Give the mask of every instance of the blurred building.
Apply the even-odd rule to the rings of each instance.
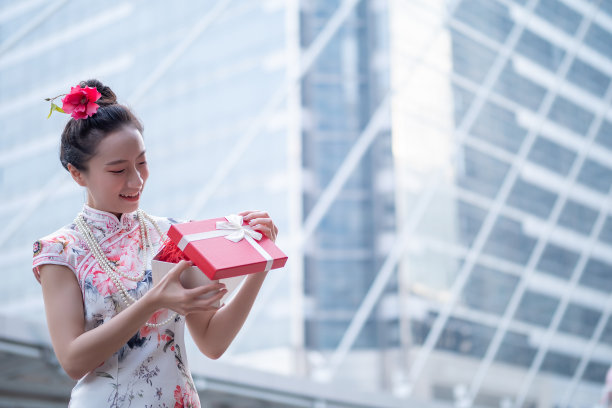
[[[160,1],[0,1],[0,266],[4,272],[0,293],[0,318],[10,335],[0,342],[0,406],[9,406],[28,392],[10,393],[17,383],[34,385],[39,399],[61,405],[70,381],[58,377],[55,390],[43,385],[59,368],[49,352],[40,289],[31,274],[31,242],[73,220],[85,196],[59,164],[57,149],[65,117],[56,113],[47,121],[48,105],[42,99],[63,93],[80,80],[97,76],[142,118],[151,174],[141,206],[150,213],[187,219],[213,217],[250,208],[268,209],[281,229],[278,243],[290,256],[286,269],[270,273],[249,320],[214,374],[209,363],[192,358],[200,389],[212,406],[360,406],[351,395],[356,389],[380,396],[380,406],[470,406],[503,407],[595,406],[603,400],[604,381],[612,358],[612,300],[612,220],[608,198],[612,177],[612,115],[607,111],[612,97],[612,3],[608,0],[265,0],[227,0],[169,3]],[[256,382],[241,378],[237,367],[267,371]],[[327,393],[332,388],[345,397],[335,402]],[[328,383],[320,388],[302,378]],[[304,396],[295,387],[313,388]],[[26,355],[28,364],[15,369]],[[281,381],[279,389],[265,383]]]
[[[395,229],[395,192],[393,188],[393,164],[388,104],[384,102],[389,85],[388,20],[385,2],[357,1],[344,15],[342,1],[300,1],[300,42],[302,49],[307,50],[334,19],[343,18],[341,25],[301,81],[303,194],[304,244],[304,343],[310,357],[307,366],[315,377],[328,375],[329,364],[316,357],[320,352],[328,359],[344,337],[357,309],[361,305],[373,282],[387,252],[385,246]],[[398,327],[397,313],[390,319],[380,315],[377,308],[364,322],[346,363],[354,369],[342,369],[338,380],[351,384],[362,382],[372,389],[385,388],[387,365],[377,357],[391,344]],[[356,146],[365,146],[359,161],[346,161],[348,154],[354,154]],[[397,280],[393,279],[386,288],[384,297],[397,292]],[[371,124],[375,115],[381,118]]]
[[[409,350],[409,356],[398,369],[398,393],[454,402],[460,406],[595,406],[601,401],[603,385],[612,356],[612,325],[609,294],[612,283],[611,228],[609,193],[612,182],[611,152],[612,124],[610,79],[612,75],[612,6],[611,2],[542,0],[538,1],[467,0],[423,2],[390,2],[393,87],[392,129],[398,195],[397,216],[407,228],[397,227],[405,249],[400,265],[400,316],[402,324],[401,348]]]

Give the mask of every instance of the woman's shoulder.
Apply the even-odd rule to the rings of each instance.
[[[38,266],[45,264],[54,264],[66,266],[74,271],[76,270],[76,261],[78,254],[81,250],[80,245],[78,245],[79,240],[79,235],[75,228],[74,222],[62,227],[55,231],[43,237],[36,240],[33,244],[33,268],[35,276],[39,279],[38,272]]]
[[[80,238],[79,234],[74,223],[72,223],[62,227],[51,233],[42,237],[35,241],[35,246],[37,242],[42,242],[50,245],[55,244],[62,244],[64,248],[67,246],[77,243]]]

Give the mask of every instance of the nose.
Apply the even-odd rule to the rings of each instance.
[[[143,185],[143,179],[140,173],[137,169],[133,169],[130,173],[127,183],[128,188],[140,189]]]

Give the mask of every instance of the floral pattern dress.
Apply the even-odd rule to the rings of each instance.
[[[172,321],[160,327],[143,326],[125,345],[100,365],[80,379],[72,390],[69,408],[89,407],[137,408],[195,408],[201,406],[188,366],[185,354],[184,337],[185,317],[178,315]],[[44,264],[64,265],[74,272],[80,286],[84,304],[85,330],[90,330],[105,323],[125,308],[117,289],[105,272],[101,269],[76,225],[72,223],[34,243],[33,272],[40,282],[38,267]],[[107,257],[125,274],[137,274],[142,271],[142,249],[139,224],[136,212],[122,214],[120,220],[113,214],[84,205],[82,212],[87,223]],[[136,282],[120,277],[123,284],[132,296],[137,299],[143,296],[152,285],[151,263],[148,258],[146,272],[142,281]],[[162,241],[156,229],[147,221],[153,249],[149,254],[158,252]],[[163,322],[174,313],[164,309],[158,311],[149,319],[150,323]],[[156,220],[161,230],[165,233],[174,220],[168,218],[152,217]]]

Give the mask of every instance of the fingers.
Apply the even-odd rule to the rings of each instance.
[[[270,216],[266,211],[252,210],[248,210],[239,213],[243,218],[244,222],[248,223],[249,226],[255,230],[261,231],[261,232],[274,242],[278,234],[278,229],[272,220]]]
[[[275,241],[276,237],[278,233],[278,229],[271,219],[261,218],[255,218],[250,221],[249,224],[254,230],[260,231],[273,241]]]
[[[192,266],[194,264],[190,261],[181,260],[180,262],[169,271],[169,275],[170,274],[177,277],[178,278],[183,271]]]
[[[255,230],[259,231],[265,235],[269,238],[273,240],[275,237],[275,235],[272,228],[268,226],[260,224],[257,224],[252,227],[254,231]]]
[[[210,311],[215,311],[221,308],[223,305],[219,304],[221,300],[227,291],[228,290],[222,290],[209,297],[202,299],[196,299],[188,304],[185,308],[185,315],[195,312]]]
[[[174,302],[168,307],[182,315],[186,315],[193,312],[210,311],[216,310],[220,307],[218,304],[223,297],[227,292],[224,284],[217,283],[215,284],[210,284],[191,289],[183,289],[182,292]]]
[[[245,211],[239,214],[244,217],[243,218],[243,219],[246,223],[254,218],[270,218],[269,214],[268,213],[264,211],[254,210],[248,210],[250,211]]]
[[[187,296],[195,298],[208,294],[213,293],[220,291],[227,292],[225,284],[221,283],[216,283],[205,285],[191,289],[186,289]]]

